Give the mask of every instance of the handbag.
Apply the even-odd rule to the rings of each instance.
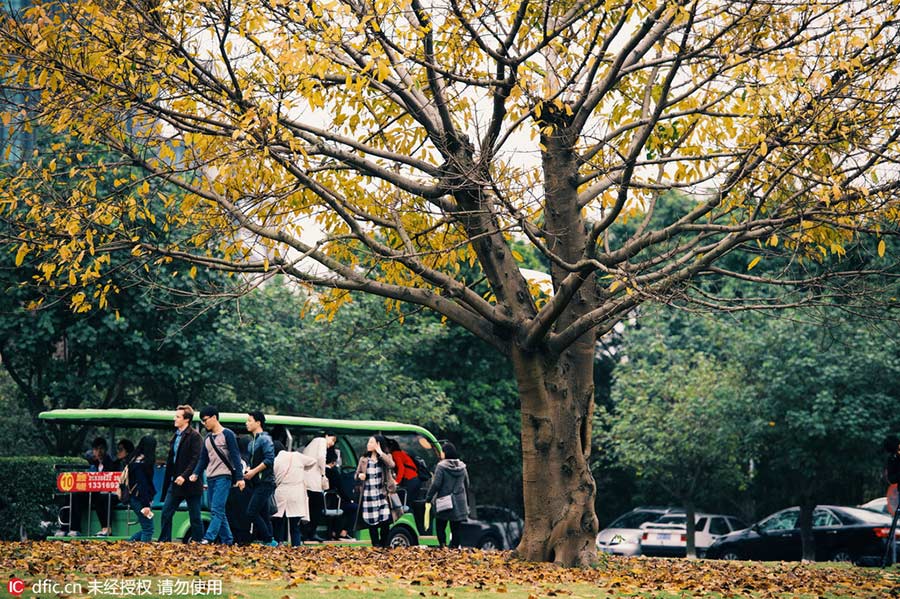
[[[328,477],[324,474],[322,474],[321,477],[321,482],[322,490],[323,492],[329,490],[330,486]]]
[[[454,506],[453,504],[452,495],[446,495],[441,497],[437,497],[434,502],[435,511],[439,513],[453,510]]]
[[[120,501],[124,503],[128,503],[131,495],[131,489],[129,486],[129,465],[125,465],[120,475],[117,489],[115,494]]]
[[[275,499],[274,494],[269,495],[268,504],[268,508],[269,516],[275,515],[278,511],[277,503]]]
[[[115,493],[116,497],[123,503],[128,503],[136,485],[131,485],[130,480],[130,475],[129,470],[130,466],[135,460],[137,456],[135,456],[125,464],[119,478],[118,486]]]
[[[393,522],[395,522],[403,516],[404,512],[404,508],[398,493],[394,492],[387,495],[389,506]]]

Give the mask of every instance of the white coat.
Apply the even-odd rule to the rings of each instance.
[[[307,490],[315,492],[323,492],[322,481],[326,471],[326,459],[327,443],[325,437],[315,437],[304,449],[302,453],[316,461],[316,466],[306,471],[306,486]]]
[[[299,452],[281,451],[275,458],[273,467],[276,486],[275,491],[276,512],[273,517],[299,517],[305,520],[309,520],[309,509],[306,482],[307,472],[316,469],[317,461]]]

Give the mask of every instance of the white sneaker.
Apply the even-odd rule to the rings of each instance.
[[[76,537],[80,536],[80,532],[72,530],[67,533],[67,536],[72,537]]]

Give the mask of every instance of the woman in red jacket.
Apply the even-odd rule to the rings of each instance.
[[[420,498],[421,482],[416,464],[409,454],[402,450],[395,439],[387,439],[391,455],[394,460],[396,475],[395,480],[398,487],[406,491],[406,504],[414,515],[417,527],[421,530],[423,526],[424,505],[419,502]]]

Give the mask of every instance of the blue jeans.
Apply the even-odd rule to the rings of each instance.
[[[168,542],[172,540],[172,519],[182,500],[186,501],[189,514],[191,539],[195,542],[200,542],[203,536],[203,525],[201,515],[201,495],[185,496],[187,497],[176,496],[170,490],[167,494],[162,510],[160,523],[161,525],[160,534],[158,540],[161,542]]]
[[[273,533],[270,514],[269,510],[270,506],[270,499],[274,494],[275,488],[274,484],[264,483],[258,483],[254,488],[247,509],[247,516],[254,525],[254,531],[257,537],[267,543],[273,541]]]
[[[134,497],[131,497],[129,501],[131,509],[134,511],[137,516],[141,529],[134,534],[130,539],[130,541],[140,541],[147,542],[152,541],[153,531],[153,522],[151,518],[145,517],[141,511],[143,508],[141,501]]]
[[[210,507],[211,519],[209,526],[204,536],[203,541],[214,542],[218,537],[224,545],[232,545],[234,540],[226,514],[225,508],[232,484],[231,475],[221,475],[207,479],[208,498]]]

